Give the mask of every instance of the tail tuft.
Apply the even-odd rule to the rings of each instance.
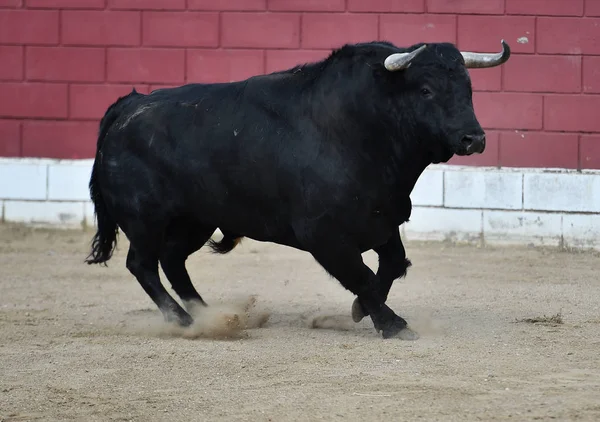
[[[213,253],[226,254],[232,251],[241,241],[244,237],[224,233],[224,237],[218,242],[212,239],[208,241],[208,245],[211,249]]]

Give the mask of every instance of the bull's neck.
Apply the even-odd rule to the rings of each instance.
[[[422,147],[418,139],[409,134],[402,134],[400,140],[396,140],[392,146],[393,154],[390,155],[386,166],[391,179],[390,181],[393,188],[398,192],[404,194],[410,194],[419,178],[423,172],[432,162],[430,153]]]

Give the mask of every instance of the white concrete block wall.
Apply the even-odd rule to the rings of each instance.
[[[577,174],[557,173],[541,173],[537,174],[524,174],[524,208],[534,210],[561,211],[568,210],[574,212],[591,212],[600,213],[600,177],[596,174]]]
[[[4,217],[5,221],[35,224],[49,224],[78,227],[84,223],[84,202],[78,202],[35,201],[14,201],[10,200],[4,202]]]
[[[405,224],[405,235],[407,239],[448,240],[471,241],[480,238],[482,229],[482,210],[476,210],[457,209],[439,208],[433,208],[415,206],[409,222]]]
[[[523,211],[483,210],[483,231],[485,234],[485,240],[492,243],[502,243],[513,244],[528,243],[536,245],[551,246],[561,246],[562,220],[562,215],[557,213],[546,213]]]
[[[80,161],[73,161],[64,163],[50,164],[48,167],[48,199],[52,200],[89,201],[89,193],[88,184],[90,179],[93,160],[82,160]]]
[[[426,170],[418,181],[411,195],[413,210],[410,221],[401,228],[406,239],[454,240],[500,244],[528,244],[600,249],[600,171],[578,171],[531,169],[506,169],[432,165]],[[88,186],[93,160],[0,159],[0,215],[3,221],[74,227],[95,224],[93,207],[89,199]]]
[[[484,209],[488,208],[495,209],[522,209],[522,175],[518,173],[510,173],[499,171],[490,171],[484,172],[473,169],[462,171],[445,171],[445,197],[444,206],[449,207]]]
[[[411,194],[411,200],[413,205],[430,206],[443,206],[444,198],[444,173],[442,170],[432,169],[422,174],[422,175],[417,182]]]
[[[600,249],[599,245],[600,241],[600,215],[596,214],[565,214],[563,217],[563,239],[565,246],[568,246],[578,248],[593,248]]]
[[[45,200],[47,197],[47,175],[48,169],[46,164],[27,161],[22,162],[18,161],[14,162],[9,161],[4,163],[0,163],[0,198],[5,199]]]

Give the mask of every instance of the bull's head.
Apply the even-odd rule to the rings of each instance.
[[[428,143],[438,161],[446,161],[452,154],[467,155],[484,152],[485,146],[485,133],[477,120],[473,108],[471,82],[466,68],[486,68],[498,66],[506,62],[510,56],[510,47],[502,40],[502,53],[485,53],[461,52],[452,45],[447,43],[415,46],[412,51],[392,54],[383,61],[386,70],[394,73],[394,81],[400,85],[401,96],[397,97],[403,110],[413,110],[412,120],[416,125],[417,131]]]

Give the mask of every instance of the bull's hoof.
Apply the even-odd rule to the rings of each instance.
[[[395,327],[391,327],[383,330],[382,337],[385,339],[394,338],[398,338],[402,340],[410,341],[414,341],[419,339],[419,335],[414,331],[406,327],[399,329]]]
[[[355,323],[357,323],[361,321],[366,315],[357,297],[355,299],[352,305],[351,312],[352,318]]]
[[[168,311],[163,314],[164,316],[165,322],[169,323],[173,323],[178,325],[181,327],[188,327],[193,324],[194,320],[190,315],[182,310],[181,312],[176,314]]]

